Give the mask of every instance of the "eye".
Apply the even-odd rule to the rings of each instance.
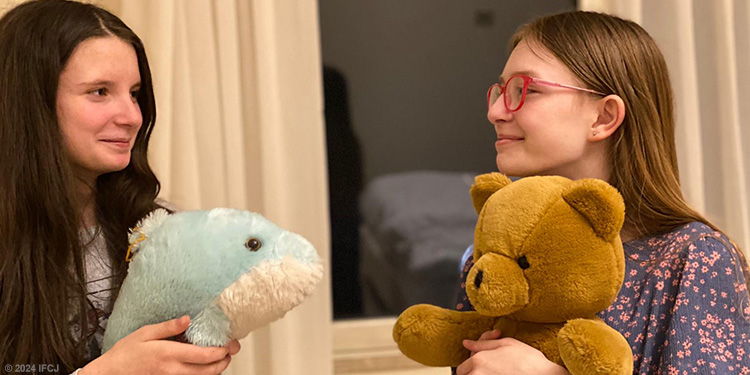
[[[96,96],[103,96],[107,94],[107,92],[106,88],[99,88],[88,92]]]
[[[262,244],[260,240],[256,238],[251,238],[246,241],[245,246],[247,248],[251,251],[255,252],[257,251],[261,248]]]
[[[523,256],[519,258],[518,257],[517,262],[518,264],[522,270],[528,269],[530,266],[526,257],[527,256]]]

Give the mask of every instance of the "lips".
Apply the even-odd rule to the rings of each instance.
[[[130,145],[130,139],[126,138],[110,138],[106,139],[101,139],[100,141],[110,145],[115,146],[119,148],[128,148]]]
[[[508,135],[498,135],[497,140],[495,144],[498,148],[502,146],[504,146],[520,141],[525,140],[523,139],[525,138],[516,136]]]
[[[525,138],[516,136],[509,135],[498,135],[497,139],[498,141],[505,140],[521,140]]]

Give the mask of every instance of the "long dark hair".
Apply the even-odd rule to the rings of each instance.
[[[622,125],[613,134],[609,155],[611,170],[610,183],[618,189],[624,198],[626,206],[626,221],[633,225],[639,236],[661,234],[692,221],[701,221],[718,231],[714,225],[685,202],[680,186],[674,131],[675,127],[673,96],[666,63],[656,43],[646,31],[636,23],[601,13],[577,11],[542,17],[520,28],[512,40],[513,48],[523,40],[546,48],[571,70],[585,86],[604,93],[615,93],[624,100],[626,112]]]
[[[626,223],[630,223],[637,231],[637,236],[652,236],[669,232],[681,226],[694,221],[702,222],[718,232],[719,228],[688,204],[683,197],[680,183],[675,138],[675,121],[673,95],[666,62],[655,41],[643,28],[636,23],[613,16],[596,12],[574,11],[543,17],[521,27],[511,40],[511,49],[523,41],[545,48],[560,60],[586,87],[605,93],[614,93],[624,100],[626,112],[623,123],[613,134],[609,157],[611,167],[610,182],[623,196],[626,207]],[[730,242],[725,245],[740,260],[748,288],[750,290],[750,275],[744,255],[738,247]]]
[[[136,138],[129,165],[123,170],[99,176],[94,187],[95,216],[107,246],[115,277],[114,286],[119,287],[126,273],[127,230],[157,206],[154,202],[160,186],[147,161],[147,149],[155,118],[155,104],[150,71],[142,41],[116,16],[94,5],[62,0],[37,0],[19,5],[0,19],[0,349],[1,364],[59,364],[60,371],[71,371],[85,363],[83,346],[93,332],[91,324],[85,317],[91,306],[86,297],[83,255],[86,244],[81,239],[81,213],[75,208],[73,191],[74,179],[64,148],[56,112],[56,98],[60,74],[74,50],[82,41],[96,37],[116,37],[132,45],[137,55],[141,84],[137,99],[143,118],[143,124]],[[80,324],[79,334],[74,336],[70,326]]]

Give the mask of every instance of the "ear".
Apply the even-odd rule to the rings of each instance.
[[[598,236],[608,241],[613,240],[620,232],[624,223],[625,207],[623,199],[616,189],[604,181],[596,179],[582,179],[574,181],[562,194],[563,199],[574,209],[586,218]]]
[[[131,228],[128,240],[132,246],[135,242],[143,237],[147,237],[165,221],[169,216],[169,212],[164,209],[156,209],[149,214],[138,223],[135,228]]]
[[[506,176],[496,172],[479,175],[475,177],[475,181],[470,190],[473,205],[477,213],[480,213],[482,208],[489,197],[497,191],[503,188],[511,183],[511,180]]]
[[[599,101],[598,106],[598,113],[596,121],[591,127],[589,136],[592,141],[599,141],[607,138],[617,130],[624,120],[625,114],[625,104],[621,97],[617,95],[608,95]]]

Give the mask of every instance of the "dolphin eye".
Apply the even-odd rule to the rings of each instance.
[[[245,247],[254,252],[259,250],[261,248],[262,244],[260,240],[256,238],[251,238],[246,241],[245,246]]]
[[[524,270],[529,268],[530,266],[526,257],[527,256],[523,256],[518,259],[517,258],[517,262],[520,267],[520,268]]]

